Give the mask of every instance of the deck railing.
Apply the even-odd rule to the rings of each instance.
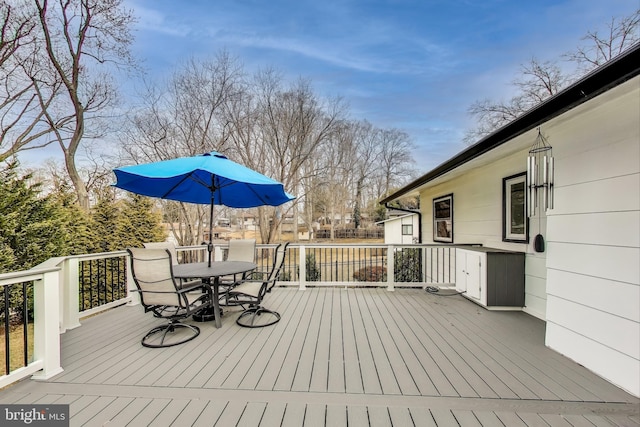
[[[4,375],[0,375],[0,388],[31,375],[35,378],[46,379],[61,372],[60,357],[60,334],[79,326],[82,318],[125,304],[139,304],[139,299],[129,270],[126,250],[104,253],[54,258],[30,270],[0,274],[0,334],[4,338],[0,351],[0,361],[4,367]],[[455,247],[442,245],[331,244],[290,244],[278,286],[295,286],[301,289],[312,286],[369,287],[385,287],[391,291],[398,287],[423,287],[428,285],[453,286],[455,282]],[[178,247],[178,261],[182,263],[207,260],[206,246]],[[269,269],[276,245],[257,245],[256,260],[259,269]],[[221,260],[225,258],[226,244],[214,245],[214,260]]]

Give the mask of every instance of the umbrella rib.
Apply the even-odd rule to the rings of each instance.
[[[190,173],[188,174],[180,180],[166,192],[159,198],[167,198],[168,195],[172,192],[186,180],[191,177],[192,174]]]
[[[261,196],[261,195],[257,193],[253,187],[249,187],[249,189],[263,204],[268,205],[270,204]]]

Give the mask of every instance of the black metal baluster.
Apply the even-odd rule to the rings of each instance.
[[[89,261],[89,308],[91,308],[93,304],[93,287],[91,282],[93,281],[93,261]]]
[[[4,327],[5,331],[5,373],[7,376],[10,372],[10,344],[9,311],[10,313],[9,306],[10,297],[9,288],[10,285],[3,286],[4,302],[4,317],[5,323]]]
[[[23,302],[23,361],[25,368],[28,364],[28,319],[29,315],[28,310],[28,304],[27,282],[22,282]]]

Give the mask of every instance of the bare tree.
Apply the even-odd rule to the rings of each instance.
[[[352,167],[354,172],[354,179],[355,189],[353,209],[353,221],[356,229],[360,227],[362,219],[362,208],[368,204],[364,198],[364,192],[366,184],[374,175],[379,168],[380,156],[380,139],[381,131],[367,121],[363,121],[354,123],[354,138]]]
[[[376,199],[389,193],[392,185],[397,186],[401,183],[410,179],[414,173],[412,166],[415,162],[412,156],[415,145],[411,140],[409,135],[404,131],[397,129],[387,129],[381,131],[379,135],[379,144],[380,155],[379,157],[380,167],[379,171],[382,179],[381,183],[376,190]]]
[[[296,195],[310,170],[304,166],[313,160],[316,154],[334,131],[339,120],[342,116],[344,109],[341,99],[323,101],[313,92],[308,81],[301,79],[291,85],[285,86],[280,75],[273,70],[264,70],[256,76],[254,89],[256,93],[255,103],[258,134],[255,141],[246,141],[247,145],[239,148],[243,153],[243,160],[251,167],[283,183],[286,189]],[[285,216],[279,209],[273,210],[264,208],[260,210],[262,240],[267,243],[274,239]],[[293,205],[294,229],[297,225],[297,206]]]
[[[231,97],[242,89],[243,70],[238,61],[223,50],[215,58],[201,61],[191,59],[175,72],[165,86],[148,84],[145,91],[140,97],[143,104],[132,113],[130,121],[122,133],[123,140],[121,161],[144,163],[201,154],[212,151],[229,152],[229,140],[232,129],[228,113]],[[209,216],[208,207],[168,201],[163,203],[166,221],[179,244],[184,245],[199,244],[203,239]]]
[[[224,51],[214,58],[200,61],[191,59],[175,72],[166,84],[148,84],[139,97],[142,104],[130,114],[131,118],[123,133],[124,143],[121,148],[134,163],[148,162],[201,154],[214,150],[224,152],[230,147],[228,143],[230,127],[227,111],[231,96],[241,89],[243,70],[237,60]]]
[[[562,72],[557,63],[549,61],[541,62],[533,57],[528,64],[521,66],[521,75],[511,83],[518,89],[518,94],[514,96],[507,102],[497,102],[486,99],[473,103],[468,111],[471,115],[475,116],[478,126],[465,134],[465,142],[471,143],[514,120],[522,114],[537,105],[545,99],[559,92],[566,84],[568,79]]]
[[[130,12],[122,8],[122,0],[34,0],[43,41],[41,63],[35,63],[30,75],[38,88],[53,88],[60,83],[63,90],[51,100],[42,90],[36,90],[46,123],[53,129],[54,138],[63,151],[66,169],[73,184],[81,207],[89,209],[89,196],[86,185],[76,165],[76,155],[83,138],[91,134],[87,126],[89,122],[96,119],[112,105],[116,95],[107,64],[118,67],[132,67],[134,63],[128,49],[132,39],[130,27],[134,20]]]
[[[596,31],[590,31],[581,39],[589,42],[584,46],[578,47],[575,52],[564,54],[563,58],[578,65],[578,75],[565,75],[556,61],[547,61],[541,62],[533,57],[529,64],[521,66],[521,75],[511,83],[517,88],[517,94],[507,101],[494,101],[486,99],[473,103],[468,110],[469,114],[475,117],[477,125],[465,133],[464,142],[470,144],[512,121],[522,114],[558,92],[587,71],[601,65],[635,44],[639,42],[638,28],[640,24],[640,8],[627,17],[617,19],[613,17],[609,24],[607,33],[602,35]]]
[[[594,31],[590,31],[581,39],[589,42],[583,46],[578,46],[574,52],[565,53],[564,57],[569,60],[578,64],[582,73],[587,72],[603,64],[621,53],[629,47],[634,45],[640,41],[640,35],[638,29],[640,22],[640,8],[629,16],[620,18],[612,17],[604,34]]]
[[[32,69],[37,50],[37,17],[34,9],[24,0],[10,5],[3,2],[0,6],[0,85],[0,160],[4,160],[20,151],[39,148],[47,145],[52,141],[42,138],[53,130],[43,119],[44,115],[40,105],[37,93],[37,82],[32,79],[29,71]],[[43,102],[48,106],[56,92],[55,84]]]
[[[355,127],[353,122],[343,120],[338,123],[336,129],[310,165],[314,169],[315,175],[308,173],[310,183],[305,185],[305,222],[312,227],[317,219],[322,218],[322,224],[330,226],[330,239],[335,239],[335,220],[339,212],[344,219],[346,208],[352,200],[353,176],[352,170],[354,157]]]

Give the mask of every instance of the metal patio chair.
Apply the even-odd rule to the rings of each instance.
[[[152,328],[141,340],[142,346],[154,348],[168,347],[188,342],[199,335],[200,330],[197,326],[181,323],[180,321],[212,305],[212,293],[211,288],[200,281],[190,286],[180,286],[179,282],[173,277],[172,259],[170,251],[166,249],[128,248],[131,271],[137,290],[140,294],[140,301],[146,312],[152,312],[154,316],[169,321],[165,324]]]
[[[148,249],[168,249],[171,255],[172,265],[175,265],[179,263],[176,245],[172,242],[164,241],[162,242],[147,242],[143,243],[143,246]],[[196,280],[192,279],[179,279],[180,287],[187,287],[195,285],[201,282],[200,278]]]
[[[225,296],[228,305],[233,305],[248,306],[239,316],[236,320],[237,324],[244,327],[255,328],[269,326],[278,322],[281,318],[280,314],[261,305],[267,293],[269,293],[278,279],[283,267],[286,255],[286,251],[289,244],[288,242],[283,244],[279,244],[274,251],[274,258],[272,268],[266,272],[254,272],[246,279],[240,281],[228,290]]]
[[[226,261],[243,261],[255,263],[256,245],[256,239],[233,239],[228,242],[228,247],[225,258]],[[235,275],[221,277],[219,280],[220,286],[224,293],[229,287],[234,286],[241,278]]]

